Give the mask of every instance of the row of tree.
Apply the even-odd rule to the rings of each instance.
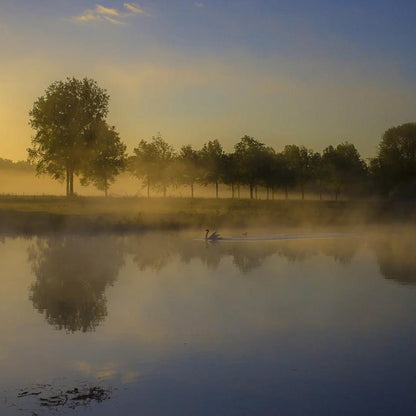
[[[313,185],[321,196],[324,190],[333,192],[337,199],[341,191],[360,192],[366,182],[367,167],[352,144],[343,142],[336,147],[330,146],[325,149],[322,155],[303,146],[289,145],[279,152],[250,136],[243,136],[235,146],[233,153],[226,153],[218,140],[208,141],[201,149],[196,150],[190,145],[183,146],[178,153],[159,135],[148,141],[142,140],[134,150],[134,155],[129,157],[127,163],[128,169],[137,177],[145,181],[148,197],[152,187],[161,189],[165,196],[168,186],[183,185],[189,186],[191,198],[194,196],[194,184],[215,185],[215,196],[219,198],[219,184],[222,183],[230,186],[233,198],[240,196],[240,187],[248,186],[250,198],[256,198],[259,187],[265,188],[268,199],[273,197],[276,190],[283,189],[287,198],[290,189],[297,185],[304,199],[306,185]]]
[[[34,164],[38,174],[48,174],[55,179],[66,180],[66,195],[74,195],[74,175],[78,175],[83,185],[91,183],[106,193],[120,172],[127,170],[146,185],[148,198],[152,188],[162,189],[164,196],[169,186],[188,185],[193,198],[195,184],[215,184],[215,196],[219,198],[219,183],[230,185],[233,197],[239,197],[241,186],[248,187],[250,198],[256,198],[259,186],[265,189],[268,199],[273,197],[276,190],[283,189],[287,198],[290,189],[297,187],[304,199],[306,187],[310,187],[322,197],[322,192],[332,192],[336,200],[342,192],[348,195],[362,195],[370,190],[377,190],[385,196],[397,193],[412,195],[412,188],[416,182],[416,123],[409,123],[387,130],[381,140],[377,157],[366,163],[352,143],[344,142],[336,146],[329,146],[319,153],[303,146],[287,145],[280,153],[256,139],[246,135],[239,140],[232,153],[226,153],[218,140],[210,140],[200,149],[195,149],[190,145],[183,146],[178,153],[159,134],[148,141],[141,140],[130,157],[115,128],[107,123],[109,95],[91,79],[69,78],[65,81],[57,81],[50,85],[43,96],[36,100],[30,113],[30,125],[35,131],[28,153],[30,162]]]

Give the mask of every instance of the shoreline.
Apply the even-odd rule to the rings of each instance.
[[[133,197],[120,198],[82,197],[73,198],[45,196],[0,196],[0,233],[29,235],[54,233],[58,232],[91,233],[113,232],[118,233],[131,233],[156,230],[216,229],[241,229],[254,228],[283,231],[300,227],[309,229],[342,228],[347,227],[356,228],[372,226],[416,225],[416,204],[412,202],[362,201],[259,200],[167,198],[150,199]]]

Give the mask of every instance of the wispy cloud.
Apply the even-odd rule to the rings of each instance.
[[[134,3],[124,3],[124,8],[128,10],[131,14],[147,14],[138,4]]]
[[[120,12],[116,9],[112,8],[108,8],[104,6],[97,4],[95,9],[97,14],[106,15],[116,16],[120,16]]]
[[[106,7],[100,4],[96,4],[95,9],[87,9],[83,11],[83,13],[70,19],[71,21],[80,22],[88,22],[97,21],[108,22],[114,24],[126,24],[126,19],[133,16],[142,15],[148,15],[138,4],[134,3],[124,3],[124,9],[120,10],[115,8]]]
[[[205,4],[202,2],[194,1],[194,3],[193,3],[195,7],[197,7],[201,8],[205,7]]]

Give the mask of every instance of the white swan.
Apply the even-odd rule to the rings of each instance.
[[[223,238],[215,231],[209,236],[208,237],[209,231],[208,229],[204,230],[206,231],[205,240],[215,241],[221,239]]]

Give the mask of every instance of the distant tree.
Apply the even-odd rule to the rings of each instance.
[[[198,151],[193,149],[191,145],[182,146],[182,147],[176,160],[176,164],[175,175],[179,183],[190,186],[191,193],[191,197],[194,198],[194,185],[200,177],[201,173],[200,159],[200,155]]]
[[[231,186],[232,198],[235,198],[235,191],[237,185],[238,196],[239,198],[239,187],[241,183],[241,178],[239,170],[238,161],[235,153],[231,153],[229,154],[225,154],[224,158],[225,162],[224,164],[225,168],[223,172],[223,182],[228,185]]]
[[[25,171],[33,171],[33,167],[26,161],[21,161],[13,162],[12,160],[8,159],[0,158],[0,169],[14,170]]]
[[[173,164],[175,157],[175,152],[174,148],[170,145],[163,139],[159,132],[158,136],[152,137],[152,143],[154,147],[156,152],[157,162],[157,169],[155,177],[156,179],[156,186],[162,189],[163,195],[165,198],[168,186],[173,183]]]
[[[295,172],[292,165],[284,152],[276,153],[275,160],[275,165],[274,169],[273,180],[275,184],[273,189],[278,188],[284,189],[285,199],[289,199],[289,189],[295,185],[296,181]]]
[[[274,194],[276,189],[280,188],[284,185],[286,162],[281,154],[276,153],[272,148],[266,148],[267,151],[263,153],[263,168],[261,172],[260,171],[262,184],[266,187],[266,191],[267,199],[274,199]]]
[[[216,197],[218,200],[219,194],[219,183],[222,179],[224,174],[226,159],[225,154],[221,145],[218,140],[213,140],[207,142],[200,151],[201,166],[203,170],[203,173],[200,179],[200,182],[205,185],[210,183],[214,183],[216,191]]]
[[[407,123],[389,129],[385,132],[379,145],[377,157],[370,161],[370,168],[372,175],[379,190],[384,195],[405,191],[407,197],[411,197],[416,187],[416,123]]]
[[[141,140],[136,148],[133,149],[134,155],[128,159],[128,164],[130,172],[139,179],[144,181],[147,188],[147,197],[150,198],[150,188],[153,181],[154,175],[155,177],[157,159],[156,156],[156,150],[153,144],[148,142],[144,140]]]
[[[250,198],[254,199],[254,190],[264,179],[264,160],[268,151],[264,144],[252,137],[245,135],[240,140],[234,147],[235,151],[234,152],[239,173],[242,183],[249,186],[250,194]]]
[[[353,192],[364,186],[367,172],[367,167],[353,144],[345,142],[340,144],[335,148],[331,145],[324,149],[322,156],[322,165],[323,175],[325,179],[325,183],[329,190],[334,192],[337,201],[341,192]]]
[[[314,162],[317,157],[311,149],[308,149],[304,146],[291,145],[287,145],[284,149],[283,153],[289,165],[289,168],[292,170],[296,184],[300,187],[301,192],[302,200],[304,199],[305,189],[305,184],[312,179],[314,172]]]
[[[174,149],[159,134],[153,137],[150,143],[143,140],[140,141],[138,147],[134,148],[134,154],[129,160],[130,171],[137,177],[145,181],[147,188],[147,195],[150,199],[150,186],[162,189],[165,198],[168,185],[172,182],[173,172],[173,164],[175,157]]]
[[[312,180],[316,186],[319,194],[319,199],[322,200],[322,195],[324,187],[325,177],[325,170],[323,165],[321,153],[317,152],[313,154],[312,161]]]
[[[73,180],[74,174],[79,174],[86,163],[89,145],[88,141],[92,139],[90,129],[93,124],[106,118],[108,111],[109,96],[105,90],[99,87],[94,80],[85,78],[81,81],[74,78],[67,78],[66,81],[57,81],[51,84],[45,91],[45,95],[37,99],[29,113],[30,118],[29,124],[36,131],[32,139],[31,146],[28,150],[29,159],[36,167],[37,174],[47,174],[58,180],[66,179],[66,195],[73,195]]]
[[[88,163],[86,163],[82,170],[81,185],[87,185],[92,182],[97,189],[104,191],[106,197],[110,186],[114,181],[116,176],[125,169],[127,160],[126,147],[121,141],[118,134],[113,126],[108,126],[106,122],[98,120],[90,130],[91,137],[88,141],[89,145],[88,152]]]

